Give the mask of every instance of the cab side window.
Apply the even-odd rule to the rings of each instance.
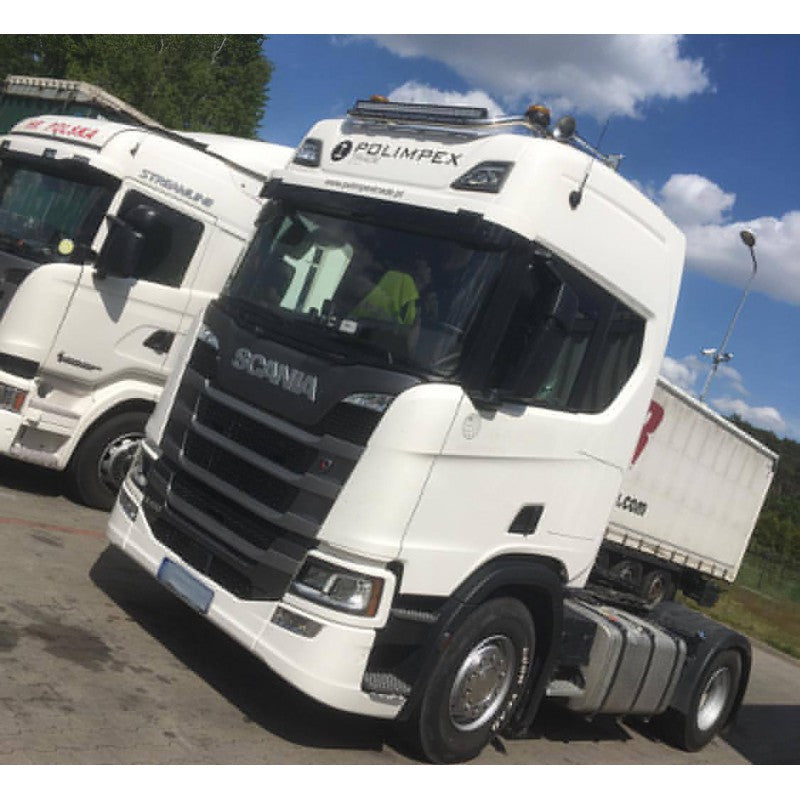
[[[598,413],[610,405],[630,378],[639,361],[644,334],[645,320],[604,289],[554,255],[541,250],[532,261],[518,298],[510,314],[509,322],[488,384],[508,400],[573,412]]]
[[[147,270],[142,279],[168,286],[179,286],[194,255],[205,228],[202,223],[155,200],[150,196],[134,191],[129,191],[124,197],[117,215],[124,220],[128,212],[142,205],[150,206],[158,213],[158,223],[154,230],[148,230],[142,261]]]

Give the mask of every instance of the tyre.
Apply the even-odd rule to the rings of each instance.
[[[741,657],[737,651],[728,649],[717,653],[703,672],[693,690],[687,713],[683,714],[675,709],[670,709],[664,716],[665,737],[680,748],[692,752],[699,750],[711,741],[727,722],[738,692],[741,678],[742,664]]]
[[[675,593],[675,588],[670,574],[664,570],[654,570],[647,573],[642,581],[639,592],[649,608],[653,608],[661,602],[672,599]]]
[[[467,761],[477,756],[493,735],[500,732],[523,693],[528,676],[535,646],[535,629],[530,613],[520,601],[512,598],[498,598],[489,601],[476,609],[456,631],[434,670],[425,690],[416,719],[412,721],[419,748],[426,758],[436,763],[450,763]]]
[[[642,576],[642,569],[640,564],[634,561],[627,559],[623,559],[615,564],[611,569],[611,574],[616,581],[629,588],[634,587],[638,587]]]
[[[78,500],[88,506],[104,510],[110,510],[139,443],[144,436],[144,428],[149,415],[142,411],[127,411],[102,421],[88,431],[75,450],[67,470],[68,487]]]

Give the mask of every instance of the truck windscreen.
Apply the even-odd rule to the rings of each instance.
[[[294,336],[313,325],[315,343],[328,342],[331,350],[350,355],[368,353],[389,363],[444,377],[456,374],[465,338],[504,260],[504,251],[488,251],[432,235],[393,229],[370,223],[303,210],[282,202],[265,218],[242,263],[229,282],[226,295],[293,322]]]
[[[114,191],[111,185],[98,183],[80,175],[78,169],[72,173],[62,170],[52,172],[10,159],[3,159],[0,163],[0,249],[39,263],[69,260],[69,255],[59,253],[58,243],[66,238],[89,247],[107,210]]]

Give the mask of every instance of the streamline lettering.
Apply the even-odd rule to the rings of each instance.
[[[207,208],[213,205],[214,199],[204,195],[201,193],[176,181],[158,174],[146,169],[142,169],[139,176],[141,180],[148,182],[167,191],[178,195],[191,202],[199,204]]]
[[[255,377],[267,380],[275,386],[289,392],[307,397],[311,402],[315,402],[318,380],[316,375],[308,375],[302,371],[271,359],[267,359],[264,355],[252,352],[245,348],[240,348],[235,353],[231,363],[235,369],[242,370]]]

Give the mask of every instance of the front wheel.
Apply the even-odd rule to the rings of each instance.
[[[423,697],[415,724],[419,746],[426,757],[436,763],[463,762],[476,757],[494,734],[500,732],[522,695],[529,672],[535,645],[534,623],[526,607],[518,600],[511,598],[496,598],[478,607],[455,632],[448,646],[434,670]]]
[[[127,411],[102,421],[86,434],[73,455],[67,471],[67,476],[70,488],[77,499],[88,506],[104,510],[110,510],[136,450],[144,435],[144,428],[149,415],[142,411]]]
[[[667,737],[676,745],[690,752],[699,750],[711,741],[714,737],[727,723],[740,686],[742,667],[742,659],[737,651],[729,649],[718,652],[711,660],[694,687],[686,714],[671,708],[664,716]]]

